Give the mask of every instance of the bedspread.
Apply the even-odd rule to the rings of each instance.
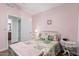
[[[52,54],[54,56],[55,54],[55,44],[56,46],[57,42],[53,41],[52,42],[48,44],[43,42],[44,41],[39,41],[29,40],[31,41],[21,42],[13,44],[10,45],[10,46],[15,53],[20,56],[38,56],[42,54],[42,55],[46,56],[50,56]],[[52,51],[52,53],[50,52]]]

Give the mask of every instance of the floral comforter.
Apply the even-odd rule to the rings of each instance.
[[[57,42],[57,41],[46,42],[42,41],[36,41],[32,40],[30,41],[26,41],[25,44],[32,45],[33,47],[41,52],[39,55],[42,56],[55,56],[56,52],[56,49],[58,51],[60,49],[57,48],[55,48],[59,46]]]

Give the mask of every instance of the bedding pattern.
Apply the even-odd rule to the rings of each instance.
[[[57,45],[57,42],[55,41],[53,41],[49,43],[45,43],[42,41],[41,41],[29,40],[31,41],[21,42],[10,45],[10,47],[17,55],[22,56],[52,56],[50,55],[55,56],[55,45]]]

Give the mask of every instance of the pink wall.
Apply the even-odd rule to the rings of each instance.
[[[71,40],[76,41],[77,37],[77,18],[78,10],[76,4],[63,4],[65,5],[56,7],[44,12],[42,12],[33,16],[33,25],[32,23],[33,27],[33,31],[35,31],[36,28],[38,31],[57,31],[61,33],[62,37],[65,37],[70,39]],[[47,20],[50,19],[52,20],[52,25],[47,25]]]
[[[6,17],[7,13],[6,8],[4,8],[5,6],[1,4],[0,5],[0,51],[6,49],[8,45],[6,44],[8,43],[7,40],[7,31],[6,33],[7,28],[6,30],[7,24],[7,19],[6,21],[7,17],[7,15]]]
[[[2,51],[8,49],[8,29],[7,31],[8,23],[8,15],[16,16],[17,17],[21,17],[22,20],[28,20],[28,18],[31,18],[31,14],[30,14],[27,12],[23,11],[23,10],[16,7],[12,8],[8,7],[4,4],[0,4],[0,51]]]

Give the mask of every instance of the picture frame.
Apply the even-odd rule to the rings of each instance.
[[[50,25],[52,24],[52,20],[48,19],[50,20],[47,20],[47,24]]]

